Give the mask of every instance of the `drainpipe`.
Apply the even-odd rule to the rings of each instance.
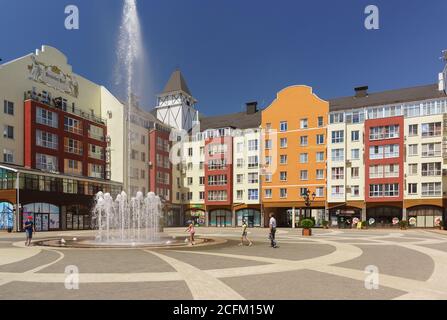
[[[21,231],[20,216],[21,212],[20,207],[20,172],[17,172],[16,181],[16,223],[16,232],[20,232]]]

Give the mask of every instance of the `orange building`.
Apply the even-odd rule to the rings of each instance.
[[[263,158],[262,197],[263,209],[265,217],[264,221],[268,223],[267,215],[274,213],[279,227],[295,227],[300,219],[313,217],[319,226],[325,218],[326,190],[326,142],[327,116],[329,112],[329,103],[321,99],[313,93],[312,88],[307,86],[291,86],[279,92],[276,99],[262,112],[263,146]],[[305,200],[303,196],[309,190],[311,203],[310,207],[306,207]]]

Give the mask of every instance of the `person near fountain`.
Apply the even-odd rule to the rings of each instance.
[[[275,239],[277,223],[273,213],[270,213],[269,217],[270,217],[269,225],[270,235],[269,233],[269,238],[271,242],[271,247],[274,248],[278,248],[277,243]]]
[[[249,243],[248,246],[252,246],[252,242],[248,239],[247,233],[248,235],[247,230],[248,226],[247,223],[245,219],[243,219],[242,222],[242,231],[241,244],[240,242],[239,246],[244,246],[244,240],[245,240]]]
[[[188,228],[184,231],[189,232],[190,236],[190,245],[195,245],[194,234],[195,236],[195,227],[193,222],[190,222]]]
[[[34,222],[32,220],[32,216],[29,216],[28,215],[27,220],[24,224],[26,236],[26,240],[25,244],[26,246],[30,246],[31,245],[31,241],[33,236],[33,232],[35,232]]]

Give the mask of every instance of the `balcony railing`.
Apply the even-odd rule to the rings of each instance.
[[[64,105],[56,99],[51,99],[40,94],[34,93],[32,91],[28,91],[24,93],[24,100],[32,100],[38,102],[55,109],[61,110],[68,113],[78,116],[82,118],[102,125],[106,125],[106,121],[105,119],[95,115],[90,112],[87,112],[83,110],[73,106],[68,106]]]

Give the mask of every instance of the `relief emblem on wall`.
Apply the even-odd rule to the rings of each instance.
[[[69,74],[65,74],[59,67],[55,66],[48,66],[36,60],[36,56],[31,56],[32,64],[27,66],[29,73],[29,79],[46,85],[48,86],[77,98],[79,94],[79,85],[75,76]]]

